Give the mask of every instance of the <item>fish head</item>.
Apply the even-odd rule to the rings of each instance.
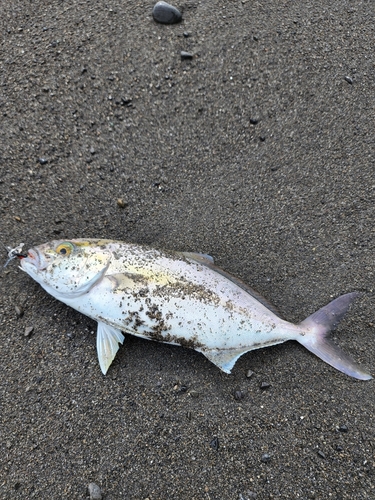
[[[90,291],[103,277],[110,264],[112,254],[104,245],[100,246],[95,243],[81,240],[73,240],[67,241],[59,240],[43,244],[29,249],[26,257],[22,258],[20,264],[21,269],[27,273],[49,293],[60,300],[74,298]]]

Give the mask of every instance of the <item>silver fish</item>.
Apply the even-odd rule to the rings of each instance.
[[[213,259],[209,255],[161,251],[143,246],[109,240],[89,239],[79,239],[68,241],[53,241],[30,249],[26,257],[18,251],[14,252],[21,260],[20,267],[54,297],[98,322],[97,335],[97,352],[102,373],[106,373],[124,339],[123,331],[143,338],[192,348],[203,354],[223,371],[229,374],[240,356],[252,350],[293,340],[297,341],[330,365],[352,377],[363,380],[372,379],[371,375],[357,364],[328,338],[328,334],[340,321],[358,294],[354,292],[340,296],[298,324],[293,324],[281,319],[269,304],[244,283],[214,265]]]

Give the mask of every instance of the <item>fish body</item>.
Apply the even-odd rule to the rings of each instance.
[[[72,240],[51,242],[30,249],[26,258],[21,257],[21,267],[49,293],[59,300],[98,322],[97,341],[98,357],[102,372],[106,373],[117,352],[120,343],[124,341],[123,331],[147,339],[193,348],[200,352],[226,373],[230,373],[236,361],[242,354],[255,349],[277,344],[290,340],[296,340],[333,366],[355,378],[368,379],[372,377],[327,338],[327,334],[340,320],[357,294],[353,293],[341,296],[298,325],[285,321],[263,300],[244,283],[214,265],[212,258],[208,255],[162,251],[143,246],[110,240]]]

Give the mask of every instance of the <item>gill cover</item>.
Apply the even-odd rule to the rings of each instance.
[[[95,283],[101,280],[109,266],[111,259],[111,254],[109,251],[94,249],[87,247],[82,248],[75,248],[74,251],[63,253],[59,252],[57,256],[44,272],[43,281],[42,285],[44,284],[54,289],[57,294],[70,297],[77,297],[89,291]]]

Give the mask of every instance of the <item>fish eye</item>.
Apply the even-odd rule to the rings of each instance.
[[[74,247],[72,243],[69,242],[65,242],[57,246],[56,250],[55,250],[57,254],[59,254],[63,256],[69,256],[73,250]]]

